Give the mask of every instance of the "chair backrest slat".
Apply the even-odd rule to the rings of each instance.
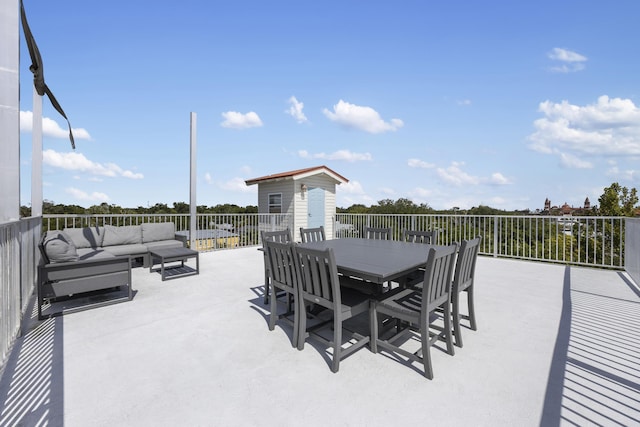
[[[457,244],[453,244],[445,247],[430,248],[425,268],[425,276],[424,280],[421,313],[424,319],[433,308],[443,303],[449,296],[451,292],[452,280],[456,254],[457,250]]]
[[[473,283],[475,272],[475,268],[478,255],[481,237],[477,237],[471,240],[464,240],[461,245],[456,266],[453,282],[453,291],[458,292],[462,291],[470,287]]]
[[[293,246],[291,243],[282,243],[269,240],[265,240],[265,249],[269,266],[269,274],[272,282],[276,286],[283,289],[288,288],[292,291],[297,287],[297,272],[296,274]]]
[[[316,228],[300,228],[301,239],[303,243],[309,242],[313,242],[322,241],[326,240],[325,231],[323,226],[320,226]]]
[[[306,297],[312,296],[317,303],[328,308],[332,308],[341,303],[340,299],[339,278],[333,250],[329,248],[322,250],[307,248],[295,246],[295,258],[300,278],[299,288]]]
[[[291,232],[288,228],[284,230],[267,232],[268,231],[262,231],[261,234],[263,245],[264,246],[265,241],[269,240],[281,243],[288,243],[292,242]]]
[[[406,242],[417,243],[422,243],[427,244],[434,243],[436,232],[434,231],[428,231],[408,230],[404,229],[402,232],[402,240]]]
[[[392,232],[391,228],[387,228],[365,227],[365,237],[369,239],[387,240],[391,240],[391,236]]]

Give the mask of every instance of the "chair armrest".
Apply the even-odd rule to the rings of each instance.
[[[183,243],[183,247],[186,247],[187,245],[187,236],[185,235],[179,234],[175,234],[175,240],[181,241]]]

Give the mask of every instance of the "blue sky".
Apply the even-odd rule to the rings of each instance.
[[[257,187],[244,185],[245,179],[324,164],[351,181],[337,188],[337,206],[405,198],[440,209],[486,205],[503,209],[541,209],[547,196],[555,205],[581,206],[587,196],[593,204],[612,181],[631,188],[640,186],[640,46],[637,35],[638,1],[445,1],[262,1],[224,2],[197,0],[144,2],[113,0],[108,2],[24,0],[29,22],[43,57],[46,81],[65,110],[74,129],[77,149],[71,150],[64,121],[44,98],[43,198],[58,203],[88,206],[105,202],[130,207],[189,201],[189,144],[190,112],[197,113],[197,204],[257,204]],[[32,80],[25,41],[21,45],[21,204],[30,204]]]

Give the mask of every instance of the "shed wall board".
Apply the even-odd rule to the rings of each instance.
[[[260,213],[269,213],[269,200],[268,198],[269,194],[280,193],[282,194],[282,213],[290,214],[294,214],[293,188],[293,184],[292,180],[281,180],[283,181],[268,182],[259,184],[259,189],[258,193],[259,201],[258,208]]]

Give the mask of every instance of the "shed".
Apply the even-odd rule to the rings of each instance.
[[[279,173],[247,180],[245,181],[246,185],[258,184],[258,213],[279,213],[293,215],[293,228],[292,233],[295,241],[300,241],[299,227],[307,228],[324,226],[327,238],[333,238],[333,219],[336,209],[336,185],[349,182],[346,178],[325,166],[318,166],[308,168]]]

